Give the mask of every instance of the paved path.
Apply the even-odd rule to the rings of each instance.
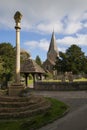
[[[81,91],[65,92],[59,91],[61,92],[57,91],[49,91],[51,92],[45,91],[37,91],[32,93],[37,93],[35,94],[46,96],[55,98],[60,100],[68,104],[69,106],[70,104],[70,112],[65,116],[57,120],[52,123],[45,126],[39,129],[40,130],[87,130],[87,91]]]

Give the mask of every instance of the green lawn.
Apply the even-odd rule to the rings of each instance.
[[[83,81],[81,82],[87,81],[87,78],[82,78],[78,79],[74,79],[74,82],[78,82],[81,81],[79,82]]]
[[[63,115],[68,109],[69,108],[66,104],[55,99],[49,98],[46,99],[49,100],[52,104],[51,108],[44,114],[42,113],[41,115],[33,116],[35,117],[30,117],[26,119],[14,120],[5,121],[1,120],[0,123],[0,130],[35,130],[42,126],[54,121],[54,120],[59,118],[63,116]]]
[[[87,78],[82,78],[78,79],[74,79],[73,82],[83,82],[87,81]],[[42,80],[45,82],[61,82],[61,80],[56,80],[50,79],[52,80]],[[66,82],[69,82],[67,79]]]
[[[28,84],[30,85],[33,84],[33,80],[28,80]]]
[[[73,82],[83,82],[87,81],[87,78],[82,78],[78,79],[74,79]],[[48,80],[43,80],[43,82],[61,82],[61,80],[55,80],[52,79]],[[33,84],[33,80],[28,80],[28,84],[29,86]],[[66,82],[69,82],[67,79]]]

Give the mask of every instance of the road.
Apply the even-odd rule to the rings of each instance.
[[[62,101],[66,103],[70,106],[70,110],[67,115],[57,120],[52,123],[45,126],[39,129],[40,130],[87,130],[87,91],[70,91],[68,92],[64,91],[66,92],[59,91],[61,92],[57,91],[35,91],[37,92],[33,92],[39,95],[41,95],[55,98]]]

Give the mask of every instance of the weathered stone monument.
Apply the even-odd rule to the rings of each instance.
[[[16,59],[15,76],[15,82],[8,87],[8,92],[9,96],[1,96],[0,99],[0,119],[8,120],[11,119],[25,118],[38,115],[39,114],[46,113],[51,106],[51,104],[48,100],[47,101],[44,97],[35,95],[31,93],[30,96],[27,96],[26,92],[23,96],[23,93],[21,93],[22,98],[20,97],[19,96],[20,92],[24,89],[24,87],[20,82],[20,28],[21,30],[20,24],[22,15],[21,14],[19,11],[17,11],[14,16],[14,17],[16,24],[15,28],[16,30]],[[37,68],[35,71],[35,73],[35,75],[37,71],[40,74],[44,73],[42,69],[38,67]],[[32,64],[28,64],[31,66],[27,66],[31,69]],[[33,71],[35,67],[35,66],[39,66],[37,65],[33,65]],[[36,64],[36,63],[32,61],[31,63]],[[26,93],[26,98],[25,96]],[[29,73],[29,70],[28,71]],[[33,73],[34,71],[32,72]]]
[[[8,90],[9,96],[15,96],[20,94],[21,90],[23,90],[24,87],[23,86],[20,82],[20,32],[21,26],[20,26],[22,15],[19,11],[17,11],[14,16],[14,18],[16,25],[15,27],[16,31],[16,60],[15,75],[15,83],[13,83],[13,84],[9,86]]]
[[[14,14],[14,18],[16,25],[15,27],[16,31],[16,74],[15,79],[16,83],[20,83],[20,28],[21,30],[20,24],[22,16],[20,12],[16,12],[15,16]]]

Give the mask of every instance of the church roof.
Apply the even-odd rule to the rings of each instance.
[[[52,50],[53,53],[53,49],[57,54],[58,55],[59,55],[58,52],[57,43],[56,45],[56,40],[55,36],[54,31],[53,31],[50,44],[48,52],[49,54]]]
[[[56,39],[54,33],[54,31],[53,31],[50,43],[49,49],[47,53],[47,59],[51,62],[55,63],[57,57],[59,57],[58,46],[57,48]]]
[[[30,59],[24,60],[26,61],[22,64],[21,65],[21,73],[42,73],[42,74],[46,72],[42,69],[44,68],[42,68],[33,60],[29,58]]]

